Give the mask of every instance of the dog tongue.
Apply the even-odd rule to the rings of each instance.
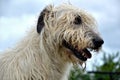
[[[83,52],[85,52],[85,57],[87,58],[91,58],[92,56],[90,52],[86,49],[84,49]]]

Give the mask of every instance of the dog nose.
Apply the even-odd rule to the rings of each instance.
[[[104,42],[103,39],[96,37],[98,38],[95,38],[92,40],[95,48],[97,48],[101,47]]]

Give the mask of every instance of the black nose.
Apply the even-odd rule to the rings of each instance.
[[[95,38],[92,40],[94,45],[94,48],[99,49],[97,48],[101,47],[104,42],[102,39],[97,37],[98,38]]]

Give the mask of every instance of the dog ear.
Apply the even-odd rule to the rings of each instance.
[[[51,9],[50,10],[51,5],[48,6],[44,9],[43,10],[40,14],[40,15],[37,22],[37,32],[40,33],[42,29],[45,25],[44,21],[45,15],[48,15],[50,13]]]

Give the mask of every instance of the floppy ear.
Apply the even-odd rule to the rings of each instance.
[[[44,25],[44,20],[46,9],[44,9],[40,14],[40,15],[37,22],[37,32],[40,33],[45,24]]]
[[[37,28],[37,32],[40,33],[42,29],[45,25],[44,20],[46,14],[47,16],[50,12],[51,11],[50,7],[52,6],[48,6],[44,9],[43,10],[40,14],[39,19],[38,17]]]

